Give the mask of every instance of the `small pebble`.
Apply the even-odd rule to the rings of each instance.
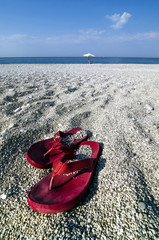
[[[0,195],[0,198],[4,200],[5,199],[7,198],[7,195],[3,193],[4,194]]]
[[[139,201],[138,206],[141,210],[145,210],[146,206],[144,202],[140,202]]]
[[[19,111],[21,108],[20,107],[14,110],[15,113]]]
[[[146,108],[151,111],[155,109],[154,108],[151,104],[146,104]]]

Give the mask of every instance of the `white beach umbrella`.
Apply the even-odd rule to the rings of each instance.
[[[83,56],[88,58],[89,63],[90,61],[90,57],[95,57],[93,54],[89,53],[85,54]]]

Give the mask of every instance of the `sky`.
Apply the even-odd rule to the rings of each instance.
[[[0,57],[60,57],[64,56],[77,57],[89,52],[99,57],[159,57],[159,0],[0,0]]]

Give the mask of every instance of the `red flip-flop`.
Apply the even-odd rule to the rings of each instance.
[[[83,141],[87,139],[88,135],[87,132],[80,128],[73,128],[73,129],[69,131],[64,133],[60,131],[55,134],[53,138],[48,139],[37,142],[30,146],[26,154],[26,157],[29,163],[37,168],[45,169],[48,168],[52,167],[52,164],[54,160],[68,159],[73,157],[73,149],[79,144]],[[71,141],[69,139],[71,136],[80,134],[80,130],[81,131],[85,133],[79,140],[78,138]]]
[[[83,141],[79,147],[83,145],[90,146],[92,150],[91,158],[80,160],[53,161],[53,167],[54,171],[45,177],[38,183],[32,188],[28,196],[28,203],[31,208],[37,212],[51,214],[60,212],[64,212],[74,207],[78,204],[85,194],[89,186],[92,177],[101,152],[100,146],[97,142],[89,141]]]

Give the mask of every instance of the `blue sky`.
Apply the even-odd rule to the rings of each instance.
[[[116,57],[159,57],[159,0],[71,0],[0,0],[0,57],[19,57],[70,56],[81,56],[89,51],[96,56]]]

